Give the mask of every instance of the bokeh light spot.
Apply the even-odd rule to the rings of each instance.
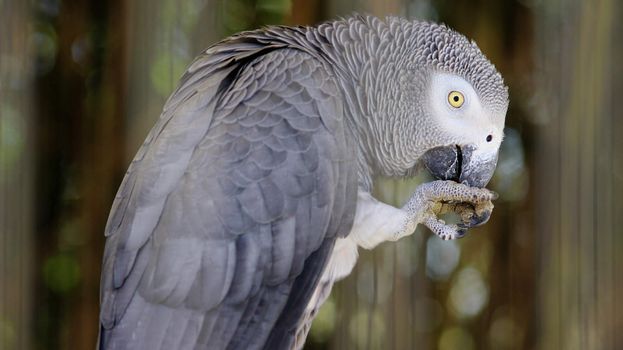
[[[77,260],[72,256],[65,254],[59,254],[48,259],[45,263],[43,269],[44,279],[47,286],[53,291],[60,293],[66,293],[78,285],[80,278],[80,269]]]
[[[457,266],[460,258],[460,249],[456,241],[444,241],[433,235],[432,235],[427,239],[426,250],[426,270],[429,277],[435,280],[442,281],[447,279]]]
[[[487,303],[489,295],[489,291],[484,281],[481,273],[473,267],[464,267],[458,274],[452,285],[449,296],[449,303],[457,318],[470,318],[478,315]]]
[[[453,327],[447,329],[443,331],[439,339],[439,343],[438,350],[471,350],[475,349],[475,342],[472,336],[468,331],[463,328],[459,327]]]

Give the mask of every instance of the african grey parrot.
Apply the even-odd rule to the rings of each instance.
[[[209,48],[191,64],[128,170],[115,199],[107,225],[101,289],[100,349],[285,349],[302,347],[312,320],[334,282],[348,275],[356,262],[358,246],[369,250],[384,241],[394,241],[413,232],[417,224],[424,224],[443,239],[454,239],[489,218],[495,194],[484,188],[494,172],[508,104],[508,93],[501,76],[474,43],[443,25],[399,19],[356,16],[311,27],[271,27],[235,35]],[[371,195],[376,176],[409,177],[425,166],[438,180],[421,184],[401,209],[380,202]],[[451,226],[438,218],[447,211],[459,212],[462,221]]]

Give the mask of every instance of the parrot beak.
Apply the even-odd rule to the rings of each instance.
[[[442,180],[451,180],[474,187],[484,188],[488,183],[492,177],[497,164],[498,153],[482,152],[478,152],[478,149],[472,145],[461,146],[457,145],[451,146],[442,146],[431,149],[422,156],[422,160],[425,166],[435,178]]]

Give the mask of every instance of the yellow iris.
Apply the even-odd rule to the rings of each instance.
[[[458,108],[462,106],[464,102],[464,97],[462,93],[458,91],[451,91],[448,96],[448,101],[451,106],[455,108]]]

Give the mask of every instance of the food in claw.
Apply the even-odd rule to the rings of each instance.
[[[458,230],[461,237],[471,228],[480,226],[486,223],[490,217],[494,207],[493,203],[490,201],[476,203],[458,202],[450,201],[448,202],[443,201],[432,203],[431,212],[438,217],[450,213],[454,213],[458,215],[461,221],[459,224],[455,224],[457,232]]]

